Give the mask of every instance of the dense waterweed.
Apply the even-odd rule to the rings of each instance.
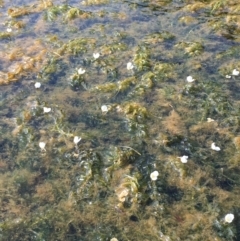
[[[6,3],[2,3],[10,19],[2,14],[3,24],[0,35],[2,51],[0,81],[2,92],[0,96],[1,134],[0,146],[1,240],[110,240],[114,238],[121,240],[235,240],[239,239],[239,158],[239,71],[239,48],[236,43],[239,39],[238,11],[240,7],[238,1],[198,1],[179,3],[170,1],[158,2],[150,1],[130,3],[101,1],[86,1],[79,4],[68,5],[58,1],[43,0],[24,6],[10,6]],[[228,213],[235,215],[232,222],[226,222],[225,218]],[[157,178],[151,179],[151,173],[158,171]],[[39,89],[34,87],[36,82],[41,83]],[[216,143],[217,151],[212,148],[212,143]],[[193,81],[187,81],[187,76],[192,76]],[[184,156],[188,157],[187,161],[181,161]]]

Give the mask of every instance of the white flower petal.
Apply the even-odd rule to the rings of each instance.
[[[100,56],[100,54],[98,53],[93,53],[93,55],[94,59],[98,59]]]
[[[77,136],[74,136],[74,140],[73,141],[76,145],[80,142],[82,138]]]
[[[235,69],[232,71],[232,75],[234,76],[238,76],[239,75],[239,71]]]
[[[188,161],[188,156],[187,156],[183,155],[185,156],[179,157],[182,163],[187,163]]]
[[[234,214],[230,213],[228,214],[224,217],[225,222],[230,223],[232,222],[234,218]]]
[[[51,108],[45,107],[43,107],[43,112],[45,113],[47,113],[51,112]]]
[[[35,86],[36,90],[37,89],[41,87],[41,83],[40,82],[36,82],[34,86]]]
[[[226,75],[225,77],[228,79],[232,78],[231,77],[231,75]]]
[[[214,142],[211,144],[211,149],[216,151],[220,151],[221,150],[220,147],[216,146]]]
[[[81,75],[85,73],[87,71],[85,69],[79,68],[78,70],[78,74]]]
[[[41,149],[41,150],[45,151],[45,149],[46,143],[44,142],[39,142],[39,146]]]
[[[215,120],[211,118],[207,118],[207,122],[214,122]]]
[[[186,81],[190,83],[195,81],[195,78],[194,80],[192,76],[188,76],[186,79]]]
[[[157,180],[159,173],[158,171],[155,171],[151,173],[150,176],[151,180],[153,181]]]
[[[132,63],[130,62],[128,62],[127,65],[127,70],[132,70],[134,67]]]
[[[107,113],[109,111],[109,107],[106,105],[102,105],[101,108],[102,113]]]

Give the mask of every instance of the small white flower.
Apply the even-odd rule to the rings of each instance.
[[[45,107],[43,107],[43,112],[45,113],[47,113],[51,112],[51,108]]]
[[[87,71],[85,69],[79,68],[78,70],[78,74],[81,75],[85,73]]]
[[[34,86],[35,86],[36,90],[37,89],[41,87],[41,83],[40,82],[36,82]]]
[[[73,141],[76,145],[80,142],[82,138],[77,136],[74,136],[74,140]]]
[[[232,78],[231,77],[231,75],[226,75],[225,77],[228,79]]]
[[[118,239],[114,237],[115,238],[113,238],[109,241],[118,241]]]
[[[151,173],[150,176],[151,180],[153,181],[157,180],[159,173],[158,171],[155,171]]]
[[[215,120],[211,118],[207,118],[207,122],[214,122]]]
[[[183,155],[185,156],[179,157],[182,163],[187,163],[188,161],[188,156],[187,156]]]
[[[127,65],[127,70],[132,70],[134,67],[132,63],[130,62],[128,62]]]
[[[234,76],[238,76],[239,75],[239,71],[235,69],[232,71],[232,75]]]
[[[39,146],[42,151],[46,151],[45,147],[46,145],[46,143],[44,142],[39,142]]]
[[[110,108],[106,105],[102,105],[101,108],[102,113],[107,113],[108,112]]]
[[[234,214],[230,213],[228,214],[224,217],[225,222],[230,223],[232,222],[234,218]]]
[[[214,142],[211,144],[211,149],[216,151],[220,151],[221,150],[220,147],[216,146]]]
[[[7,28],[6,31],[10,33],[11,31],[12,33],[12,28]]]
[[[187,82],[191,83],[195,81],[195,78],[194,80],[192,76],[188,76],[186,79]]]
[[[100,54],[98,53],[93,53],[93,55],[94,59],[98,59],[100,56]]]

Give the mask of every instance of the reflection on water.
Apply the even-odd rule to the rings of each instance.
[[[1,137],[0,142],[1,240],[152,240],[229,240],[240,239],[239,204],[239,162],[240,158],[239,113],[240,64],[239,59],[239,14],[240,6],[237,0],[229,2],[223,1],[109,1],[105,0],[65,1],[42,0],[33,2],[25,1],[1,2],[0,51],[0,89]]]

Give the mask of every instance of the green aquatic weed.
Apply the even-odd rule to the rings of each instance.
[[[78,73],[74,74],[70,77],[70,85],[73,90],[79,90],[81,88],[87,89],[85,88],[87,88],[85,82],[85,77],[83,75],[79,75]]]
[[[148,116],[148,112],[146,108],[139,103],[134,102],[130,102],[128,103],[127,103],[122,106],[121,105],[122,110],[128,119],[132,119],[134,120],[138,119],[145,120]]]
[[[129,86],[135,85],[137,81],[138,80],[134,77],[131,77],[127,78],[123,80],[118,81],[117,83],[118,87],[118,91],[125,91],[131,87]]]
[[[174,35],[167,31],[163,31],[163,32],[154,33],[147,35],[143,41],[145,42],[143,43],[150,44],[156,44],[160,42],[172,40],[176,37]]]
[[[73,55],[77,55],[81,53],[85,53],[89,47],[93,47],[95,43],[95,39],[89,38],[76,38],[69,41],[69,42],[62,45],[57,51],[58,54],[62,56],[62,55],[67,54]]]
[[[66,12],[64,16],[64,19],[68,21],[68,20],[72,20],[78,18],[78,17],[87,18],[93,15],[92,14],[91,12],[87,12],[82,10],[78,8],[69,6],[69,8]]]
[[[65,4],[64,6],[60,5],[61,6],[54,6],[47,8],[46,12],[45,13],[44,19],[47,21],[54,21],[62,12],[67,10],[67,6]]]
[[[82,11],[80,9],[73,7],[72,7],[66,12],[65,16],[65,20],[70,20],[74,19],[78,17],[82,14]]]
[[[4,40],[5,39],[6,40],[10,40],[12,36],[12,34],[7,32],[0,32],[0,40]]]
[[[214,0],[216,1],[211,1],[210,5],[211,9],[211,13],[215,13],[216,12],[220,9],[223,9],[227,3],[227,1],[225,0]]]
[[[174,68],[174,64],[168,63],[161,63],[157,62],[154,64],[153,71],[154,75],[154,79],[156,82],[160,82],[165,80],[167,79],[174,78],[176,74],[175,73]]]
[[[204,52],[204,47],[202,43],[200,42],[180,42],[176,44],[175,47],[182,49],[184,49],[186,55],[187,54],[189,56],[196,56],[202,54],[203,50]]]
[[[107,55],[113,53],[117,52],[118,51],[125,51],[127,49],[127,45],[124,43],[120,42],[116,41],[118,42],[114,42],[110,44],[104,44],[102,47],[101,45],[100,52]]]
[[[134,56],[134,57],[133,61],[134,65],[138,71],[142,71],[150,69],[151,65],[150,56],[150,49],[145,45],[141,45],[137,47],[136,52]]]
[[[105,164],[109,166],[108,169],[110,171],[118,170],[120,166],[122,169],[130,164],[133,164],[141,154],[139,152],[132,148],[127,146],[111,146],[107,151],[105,155],[106,155],[105,158],[107,158],[108,162]]]
[[[116,83],[108,83],[104,84],[95,86],[94,90],[95,88],[95,90],[103,92],[103,93],[116,92],[118,91],[118,87]]]
[[[31,13],[30,8],[26,7],[12,7],[14,8],[9,8],[7,12],[10,17],[15,18],[22,17],[20,16],[26,15]]]

